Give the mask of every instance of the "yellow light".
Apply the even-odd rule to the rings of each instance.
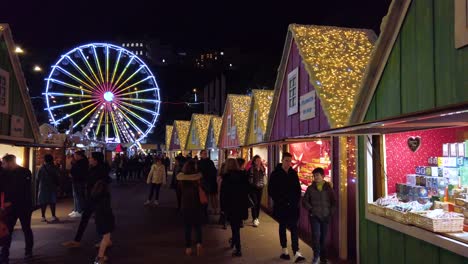
[[[258,125],[265,134],[268,122],[269,112],[270,112],[274,94],[274,90],[261,90],[253,89],[252,92],[252,109],[250,109],[251,113],[250,118],[253,118],[253,111],[257,110],[258,120]],[[258,143],[258,142],[246,142],[249,144]],[[251,120],[250,123],[254,123]],[[256,136],[254,140],[256,141]]]
[[[242,146],[245,145],[246,139],[246,132],[248,123],[248,119],[251,103],[251,96],[240,95],[228,94],[228,100],[231,106],[231,112],[233,116],[233,123],[236,127],[237,131],[237,136],[239,140],[239,144]]]
[[[369,30],[331,27],[327,26],[308,26],[292,24],[289,28],[293,36],[306,69],[309,75],[310,82],[315,88],[319,97],[326,116],[328,117],[331,127],[341,127],[347,124],[351,115],[364,73],[373,49],[373,39]]]
[[[42,68],[40,66],[36,65],[35,65],[33,69],[35,72],[42,72]]]
[[[218,145],[220,130],[221,132],[222,118],[223,117],[219,117],[213,116],[210,121],[210,124],[208,128],[208,132],[211,128],[213,129],[214,143],[213,145],[216,146]]]
[[[203,149],[205,148],[206,141],[208,133],[208,129],[212,115],[194,114],[192,116],[191,124],[192,122],[191,126],[195,125],[198,142],[200,142],[199,148]],[[190,132],[191,134],[191,130],[190,128]]]
[[[15,53],[19,54],[23,54],[24,52],[24,51],[21,47],[17,46],[15,49]]]
[[[197,91],[196,87],[195,89],[194,87],[193,92],[196,93]]]
[[[174,123],[174,129],[176,129],[176,133],[178,137],[180,145],[180,148],[181,150],[185,150],[186,141],[190,126],[190,121],[185,121],[175,120]]]
[[[20,157],[16,157],[16,164],[22,166],[24,166],[23,161],[24,160]]]

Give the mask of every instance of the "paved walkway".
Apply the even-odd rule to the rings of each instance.
[[[108,252],[110,263],[118,264],[157,263],[293,263],[279,259],[280,249],[277,232],[277,223],[265,213],[260,216],[260,225],[257,229],[250,225],[250,220],[246,221],[247,225],[241,230],[241,236],[243,251],[243,258],[233,258],[227,242],[230,236],[230,229],[224,231],[219,225],[209,224],[204,226],[203,233],[205,256],[201,257],[188,257],[184,255],[184,245],[182,220],[175,210],[175,194],[172,189],[165,188],[161,189],[160,205],[156,207],[144,207],[143,203],[147,194],[147,186],[142,183],[133,183],[125,185],[113,184],[112,190],[113,206],[117,226],[113,236],[114,245]],[[54,224],[41,223],[39,210],[34,213],[32,222],[35,239],[34,258],[31,263],[64,264],[81,264],[92,263],[97,251],[94,246],[98,239],[93,221],[90,222],[82,242],[82,248],[68,249],[61,247],[61,242],[72,239],[80,219],[71,219],[67,215],[71,210],[71,199],[59,201],[57,216],[61,219],[60,223]],[[22,259],[24,245],[23,234],[17,224],[11,251],[11,263],[24,263]],[[312,249],[300,240],[300,248],[310,264],[312,253]],[[209,221],[214,224],[217,219],[213,218]]]

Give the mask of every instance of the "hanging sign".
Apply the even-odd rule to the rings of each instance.
[[[10,136],[17,137],[24,137],[24,118],[19,116],[13,115],[11,116],[10,135]]]
[[[315,99],[316,95],[315,91],[311,91],[311,92],[305,94],[301,96],[300,97],[300,121],[311,119],[315,117]]]
[[[9,101],[9,73],[6,71],[0,68],[0,113],[8,113]]]

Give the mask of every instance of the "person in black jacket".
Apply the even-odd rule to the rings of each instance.
[[[86,177],[88,172],[89,164],[88,160],[85,155],[84,151],[81,150],[74,153],[75,163],[73,164],[70,172],[72,177],[72,182],[74,202],[74,210],[68,215],[71,217],[80,217],[84,209]]]
[[[240,169],[237,160],[232,158],[226,159],[223,175],[224,208],[227,219],[231,223],[232,237],[232,242],[231,246],[235,248],[232,254],[234,256],[242,256],[241,250],[240,231],[242,221],[248,219],[248,204],[249,206],[248,196],[249,186],[246,172],[241,170]]]
[[[5,202],[11,203],[6,219],[6,223],[9,230],[9,234],[3,244],[0,260],[1,264],[9,263],[9,251],[11,244],[13,231],[17,221],[19,218],[25,239],[25,259],[29,259],[32,257],[33,241],[33,233],[31,227],[32,205],[32,192],[31,185],[32,175],[30,170],[17,165],[16,160],[16,156],[7,153],[2,159],[2,165],[4,169],[2,174],[2,188],[1,192],[4,192],[5,196]]]
[[[201,150],[200,153],[201,158],[198,162],[198,168],[202,175],[202,181],[201,179],[202,186],[209,198],[209,203],[214,211],[214,213],[218,211],[217,186],[217,170],[215,166],[213,161],[208,157],[206,150]],[[206,206],[206,210],[209,208]]]
[[[329,222],[331,217],[336,209],[336,200],[331,185],[324,180],[324,172],[323,168],[315,168],[312,172],[315,181],[308,188],[302,201],[303,207],[309,211],[309,220],[312,230],[312,246],[314,254],[313,263],[318,263],[320,256],[320,263],[327,263],[327,254],[325,244],[325,240],[327,235]]]
[[[301,188],[297,172],[291,168],[292,155],[287,152],[283,152],[282,163],[278,164],[277,166],[270,176],[270,181],[268,187],[268,193],[273,201],[273,212],[274,216],[279,222],[279,232],[280,242],[282,249],[281,259],[288,260],[290,259],[287,247],[286,228],[290,229],[292,248],[296,263],[304,262],[306,260],[299,251],[298,234],[298,224],[300,209]]]

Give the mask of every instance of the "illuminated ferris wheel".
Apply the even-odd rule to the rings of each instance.
[[[140,142],[152,131],[159,116],[160,102],[159,88],[155,78],[146,64],[133,53],[119,46],[103,43],[92,43],[75,48],[60,57],[49,74],[44,95],[46,100],[46,109],[49,113],[49,122],[56,127],[62,124],[68,127],[67,133],[74,131],[79,131],[90,139],[101,140],[110,143]]]

